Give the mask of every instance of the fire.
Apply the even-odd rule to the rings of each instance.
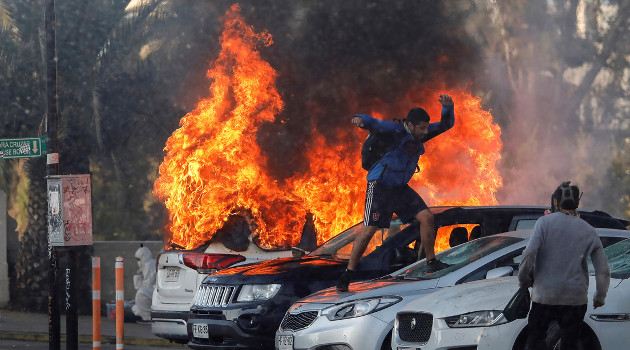
[[[327,144],[322,136],[316,130],[312,136],[312,146],[306,156],[311,168],[303,174],[296,175],[287,181],[290,191],[301,199],[305,207],[316,217],[315,224],[318,234],[318,243],[322,243],[358,221],[362,217],[366,174],[361,167],[360,149],[361,139],[357,139],[354,143]],[[344,131],[340,131],[340,139],[344,139]]]
[[[502,148],[499,126],[493,122],[490,112],[483,110],[480,99],[463,90],[443,90],[438,92],[423,92],[412,95],[427,111],[434,119],[439,118],[441,106],[437,103],[427,99],[445,93],[451,95],[455,103],[456,124],[451,130],[426,143],[426,154],[420,158],[420,175],[413,178],[410,185],[416,189],[424,199],[433,205],[497,205],[495,194],[502,185],[502,179],[496,166],[501,157],[500,152]]]
[[[307,212],[313,213],[319,244],[362,219],[366,172],[360,167],[360,147],[367,134],[349,123],[341,125],[334,140],[327,140],[315,129],[310,137],[310,147],[305,156],[311,168],[280,183],[271,176],[266,168],[267,159],[256,142],[256,132],[263,123],[273,121],[283,108],[283,102],[275,85],[276,71],[260,57],[257,45],[272,45],[272,37],[268,32],[256,33],[241,17],[238,5],[234,5],[225,13],[220,55],[206,74],[211,80],[210,96],[199,101],[195,108],[181,119],[180,126],[167,141],[165,158],[159,169],[160,174],[154,185],[154,194],[164,202],[169,212],[171,243],[191,249],[209,240],[231,215],[243,215],[252,220],[252,237],[264,248],[287,247],[298,243]],[[502,145],[499,127],[493,123],[491,114],[481,108],[479,99],[464,90],[439,89],[430,91],[411,88],[409,93],[397,103],[403,110],[415,105],[423,106],[436,122],[440,114],[440,105],[435,99],[441,93],[449,93],[455,101],[456,126],[426,145],[427,153],[420,159],[420,172],[410,183],[430,205],[486,205],[497,204],[494,194],[502,183],[496,167]],[[386,114],[373,107],[372,114],[381,117]]]
[[[435,244],[434,249],[436,253],[447,249],[451,247],[449,243],[449,240],[452,230],[457,227],[462,227],[466,228],[469,238],[473,228],[479,225],[475,224],[457,224],[459,225],[454,225],[441,227],[437,229],[436,241]]]
[[[305,213],[304,209],[290,204],[292,200],[267,173],[264,167],[266,160],[256,142],[256,132],[263,122],[273,121],[284,105],[275,87],[276,72],[268,63],[262,60],[256,48],[256,44],[271,45],[272,39],[268,32],[255,33],[252,27],[245,24],[239,13],[239,7],[235,5],[226,13],[219,57],[206,75],[213,80],[210,89],[211,97],[201,100],[193,111],[184,116],[180,122],[180,126],[168,140],[165,149],[167,153],[160,167],[160,176],[154,184],[154,194],[164,202],[169,212],[171,241],[188,249],[193,248],[210,239],[230,215],[239,213],[251,215],[256,225],[260,240],[269,245],[284,245],[293,241],[292,233],[299,232]]]

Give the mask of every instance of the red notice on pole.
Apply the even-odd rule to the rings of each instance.
[[[48,176],[47,182],[48,202],[48,211],[49,241],[52,246],[70,246],[93,245],[92,227],[91,187],[90,174],[83,175],[62,175]]]

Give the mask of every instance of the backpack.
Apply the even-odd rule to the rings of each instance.
[[[388,152],[396,146],[396,142],[400,140],[399,136],[399,132],[379,133],[371,130],[362,146],[361,153],[362,169],[368,170],[384,156]],[[394,120],[402,124],[404,120]]]

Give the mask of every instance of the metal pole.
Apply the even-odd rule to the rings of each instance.
[[[59,161],[57,146],[58,114],[57,103],[57,81],[56,33],[55,30],[56,23],[55,14],[55,0],[45,0],[45,25],[46,47],[45,59],[46,71],[47,111],[47,148],[49,153],[47,155],[47,175],[59,175]],[[49,266],[48,270],[49,292],[48,304],[49,320],[49,350],[60,350],[60,318],[58,284],[58,263],[59,253],[51,244],[49,231],[49,242],[48,246]]]

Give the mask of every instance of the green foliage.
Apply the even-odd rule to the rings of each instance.
[[[352,113],[363,112],[375,105],[389,109],[392,115],[408,107],[389,105],[412,87],[434,86],[444,80],[449,88],[472,82],[472,87],[503,128],[506,193],[518,188],[529,188],[523,181],[552,186],[565,179],[566,159],[573,161],[577,176],[597,185],[592,192],[604,192],[608,185],[597,171],[584,171],[595,151],[608,150],[606,129],[623,128],[628,115],[627,104],[628,34],[613,37],[618,44],[605,52],[611,32],[602,29],[603,6],[619,4],[620,14],[609,19],[609,28],[619,24],[617,19],[627,17],[628,0],[584,2],[585,8],[577,9],[578,1],[527,1],[495,2],[480,0],[462,2],[372,1],[240,0],[244,19],[258,30],[270,30],[275,44],[260,51],[278,72],[278,87],[287,103],[278,122],[263,126],[257,138],[278,178],[289,177],[301,164],[313,125],[329,137],[345,126],[340,120]],[[186,2],[150,0],[128,12],[129,0],[65,0],[56,2],[59,112],[59,147],[62,173],[92,173],[94,230],[96,239],[139,239],[158,236],[166,214],[151,192],[166,141],[184,114],[192,109],[200,97],[207,97],[210,83],[205,74],[218,52],[222,13],[235,2],[227,0]],[[46,90],[44,11],[40,0],[0,0],[0,137],[30,137],[45,134]],[[570,77],[583,72],[597,67],[611,76],[602,86],[587,80],[570,81]],[[578,14],[586,25],[584,32],[577,32]],[[604,157],[598,157],[597,170],[606,169]],[[557,153],[572,154],[556,162]],[[613,164],[621,173],[622,163]],[[606,67],[596,66],[602,59]]]

